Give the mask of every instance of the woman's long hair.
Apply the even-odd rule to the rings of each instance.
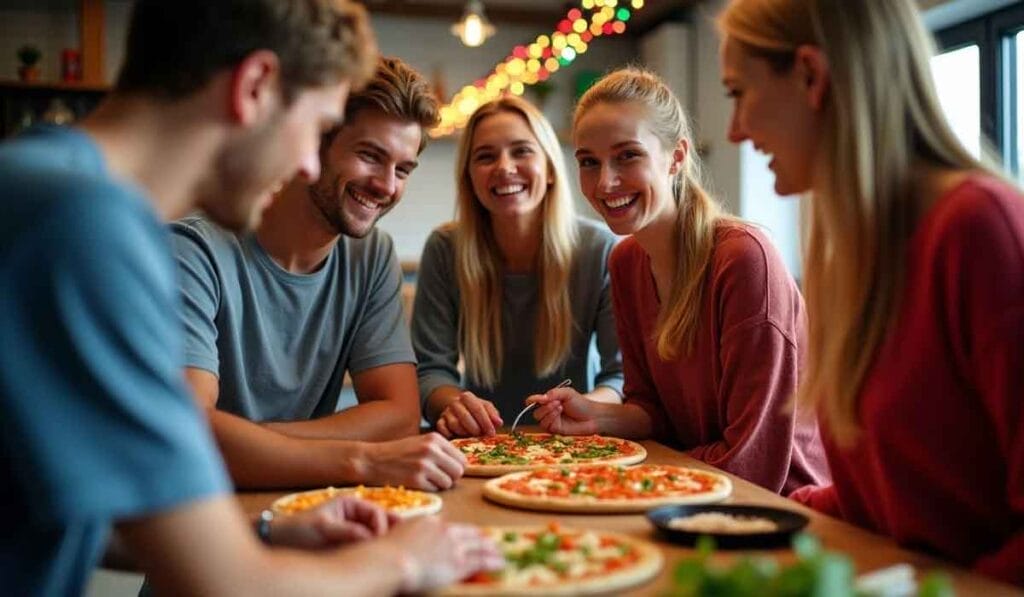
[[[700,321],[706,277],[713,253],[716,227],[723,220],[736,220],[726,214],[703,187],[700,161],[694,149],[690,127],[681,104],[662,79],[653,73],[636,68],[626,68],[609,73],[587,91],[579,100],[574,116],[574,129],[584,115],[596,105],[607,103],[638,103],[646,109],[651,130],[656,134],[665,150],[673,151],[681,140],[690,145],[685,161],[674,176],[672,190],[677,210],[677,224],[674,230],[674,244],[676,248],[678,265],[671,281],[668,299],[660,310],[655,330],[656,351],[663,360],[672,360],[678,356],[680,347],[687,356],[692,351]]]
[[[820,47],[829,62],[830,86],[823,110],[823,126],[810,197],[804,200],[809,225],[804,242],[804,287],[809,319],[809,352],[799,394],[800,400],[820,408],[837,440],[849,446],[858,433],[857,399],[867,373],[899,307],[905,273],[907,242],[927,206],[915,187],[915,176],[923,165],[964,170],[989,170],[966,150],[949,127],[936,96],[929,61],[935,48],[910,0],[732,0],[717,20],[722,33],[737,42],[752,56],[763,58],[779,73],[792,68],[797,47],[808,45]]]
[[[541,246],[537,256],[538,306],[534,336],[534,375],[544,378],[554,373],[568,358],[574,326],[568,287],[577,235],[574,209],[566,175],[564,158],[554,130],[539,110],[521,98],[509,96],[482,105],[470,118],[460,140],[456,162],[457,200],[454,231],[456,276],[460,295],[459,320],[459,349],[464,359],[468,378],[478,385],[493,389],[503,369],[502,296],[503,258],[497,246],[490,215],[474,194],[469,171],[469,162],[474,132],[481,121],[495,114],[507,112],[523,116],[545,155],[551,177],[549,189],[541,204],[542,215]]]

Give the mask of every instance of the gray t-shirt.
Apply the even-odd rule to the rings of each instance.
[[[412,331],[413,344],[419,361],[418,376],[422,404],[439,386],[448,385],[462,387],[494,403],[506,423],[510,425],[528,395],[544,392],[566,378],[571,378],[575,389],[585,393],[599,385],[611,387],[621,395],[623,382],[621,355],[615,329],[609,284],[608,257],[616,241],[615,236],[592,221],[580,218],[577,222],[578,240],[568,288],[575,327],[568,358],[561,368],[547,378],[539,379],[535,376],[533,346],[538,298],[538,278],[532,274],[505,274],[502,279],[503,293],[502,325],[504,364],[499,381],[493,389],[481,388],[463,378],[458,369],[458,318],[460,297],[454,266],[454,240],[451,232],[442,228],[433,231],[426,243],[421,260],[413,312]]]
[[[416,363],[401,305],[401,273],[391,237],[376,228],[362,240],[342,236],[320,269],[310,274],[293,274],[278,266],[259,244],[254,235],[235,235],[200,217],[189,217],[173,224],[175,251],[181,278],[187,366],[207,370],[219,376],[218,408],[255,421],[305,420],[335,413],[346,369],[354,373],[388,363]]]

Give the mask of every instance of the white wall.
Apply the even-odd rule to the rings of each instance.
[[[728,210],[763,227],[770,235],[791,274],[798,278],[801,274],[799,217],[797,200],[793,198],[780,198],[773,190],[774,176],[767,167],[767,161],[763,155],[757,153],[748,141],[738,146],[728,141],[727,134],[733,104],[725,95],[719,61],[719,37],[714,24],[714,17],[725,3],[724,0],[712,0],[700,4],[694,11],[692,24],[695,40],[692,62],[696,92],[692,113],[698,144],[705,152],[704,161],[710,185],[715,194]]]

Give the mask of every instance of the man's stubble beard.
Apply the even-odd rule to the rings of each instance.
[[[347,185],[342,186],[340,176],[335,176],[333,180],[328,183],[324,183],[323,179],[307,187],[310,199],[324,223],[337,234],[357,239],[366,237],[372,230],[380,218],[386,211],[380,214],[363,230],[347,220],[343,206]]]

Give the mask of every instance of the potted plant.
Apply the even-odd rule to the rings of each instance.
[[[37,64],[41,57],[41,51],[36,47],[32,45],[24,45],[17,52],[17,56],[21,64],[18,70],[20,79],[23,81],[30,82],[38,80],[40,71]]]

